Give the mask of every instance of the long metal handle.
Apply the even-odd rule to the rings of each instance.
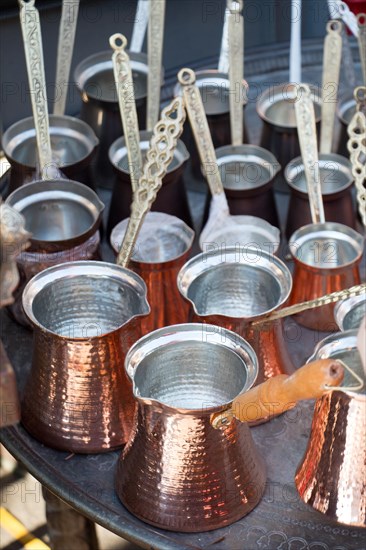
[[[289,79],[291,83],[301,83],[301,32],[302,10],[302,0],[291,0],[291,35],[290,48],[289,71]]]
[[[149,0],[138,0],[138,2],[135,19],[130,45],[130,51],[138,53],[142,51],[142,48],[145,36],[149,18]]]
[[[348,127],[349,140],[347,145],[350,155],[350,159],[352,166],[352,173],[354,178],[359,212],[364,226],[366,227],[366,191],[365,184],[366,162],[366,145],[365,141],[366,129],[366,87],[357,87],[354,93],[357,104],[357,109]]]
[[[225,10],[223,30],[221,44],[219,59],[218,64],[218,72],[228,73],[229,69],[229,40],[228,17],[230,12],[227,7]]]
[[[298,303],[270,313],[259,320],[250,322],[251,327],[258,326],[305,311],[311,309],[317,308],[326,305],[330,304],[366,293],[366,282],[343,290],[334,292],[309,301]]]
[[[242,83],[244,76],[244,21],[241,12],[243,8],[243,4],[242,0],[228,0],[227,4],[230,11],[228,18],[229,46],[229,70],[230,92],[230,111],[231,141],[233,146],[241,145],[243,140],[243,109],[244,99],[242,95]]]
[[[31,99],[35,128],[41,176],[45,180],[47,170],[52,164],[52,155],[49,131],[49,123],[46,90],[41,31],[38,11],[35,7],[35,0],[25,1],[19,0],[20,8],[20,20],[23,38]]]
[[[322,105],[320,147],[320,153],[326,154],[331,153],[335,118],[336,103],[338,94],[340,69],[342,52],[342,23],[338,20],[332,20],[327,23],[327,35],[324,42],[323,69],[322,88]]]
[[[364,85],[366,85],[366,13],[360,13],[357,15],[358,31],[358,40],[359,48],[361,63]]]
[[[134,193],[137,188],[139,180],[142,174],[142,157],[140,147],[138,120],[134,95],[134,91],[133,80],[129,57],[125,50],[127,44],[127,40],[122,34],[116,33],[110,37],[109,42],[111,47],[114,51],[112,57],[114,73],[124,134],[126,141],[131,184]]]
[[[195,84],[196,80],[195,72],[188,68],[183,68],[178,74],[178,80],[182,87],[186,110],[188,115],[203,169],[212,195],[224,194],[224,190],[217,164],[216,156],[202,100],[200,92],[198,88]]]
[[[139,182],[138,187],[134,195],[131,207],[131,213],[126,231],[117,259],[117,264],[127,268],[140,229],[144,219],[156,197],[157,193],[162,185],[162,180],[166,173],[173,158],[177,142],[183,130],[183,126],[185,118],[184,100],[180,97],[176,97],[162,112],[161,120],[155,125],[142,175]]]
[[[57,57],[56,80],[56,97],[53,112],[56,115],[64,115],[67,95],[69,77],[72,58],[78,15],[80,0],[63,0],[61,20],[59,34]]]
[[[159,119],[160,105],[160,94],[162,75],[162,64],[163,42],[164,31],[165,9],[165,0],[150,0],[150,10],[148,32],[148,81],[147,86],[148,90],[147,105],[147,129],[151,131]]]
[[[325,219],[321,188],[317,143],[316,127],[314,107],[309,86],[305,84],[300,84],[297,88],[297,98],[295,104],[296,120],[301,152],[306,177],[312,220],[313,223],[324,223]]]

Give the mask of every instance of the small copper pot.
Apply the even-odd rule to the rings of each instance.
[[[182,295],[191,305],[191,321],[210,323],[232,330],[247,340],[254,349],[258,357],[259,367],[257,382],[259,383],[277,374],[290,374],[294,370],[285,341],[282,320],[274,321],[266,328],[249,325],[251,321],[258,320],[269,312],[280,308],[288,299],[292,286],[291,274],[285,264],[275,256],[262,250],[254,249],[242,250],[228,247],[224,250],[215,250],[200,254],[186,263],[179,273],[177,281],[178,287]]]
[[[352,172],[352,165],[348,159],[336,154],[319,154],[319,172],[326,220],[341,223],[355,229],[356,223],[356,214],[352,194],[353,177]],[[288,164],[285,170],[285,178],[291,190],[291,194],[286,225],[286,235],[288,240],[296,230],[312,221],[304,166],[301,157],[297,157]]]
[[[343,96],[339,101],[337,107],[337,116],[340,123],[340,129],[338,147],[338,153],[348,158],[349,157],[349,153],[347,145],[349,138],[347,129],[356,111],[356,101],[352,92],[352,95],[351,93]]]
[[[185,166],[189,158],[188,152],[183,142],[180,139],[174,152],[173,160],[169,167],[166,175],[163,179],[163,184],[152,207],[152,211],[163,212],[179,218],[192,227],[193,225],[189,209],[187,195],[182,177]],[[115,173],[115,178],[108,220],[107,232],[110,233],[117,223],[129,217],[130,213],[130,206],[132,202],[132,190],[129,172],[128,157],[126,143],[124,138],[119,138],[111,146],[109,152],[109,158]],[[140,146],[143,156],[148,150],[152,132],[144,131],[140,133]]]
[[[260,143],[261,147],[272,152],[282,167],[285,167],[291,160],[300,155],[300,149],[297,131],[295,109],[294,105],[298,91],[296,85],[288,83],[271,86],[258,97],[257,106],[257,112],[263,123],[261,138]],[[318,133],[320,129],[321,103],[321,99],[319,95],[319,90],[314,86],[310,86],[313,98],[316,118],[317,129]],[[285,184],[279,184],[280,189],[286,191]]]
[[[295,476],[295,483],[301,499],[315,509],[324,514],[331,520],[352,526],[366,527],[366,509],[365,505],[366,489],[365,481],[366,477],[366,409],[365,376],[357,346],[357,331],[348,331],[330,336],[319,343],[309,361],[328,358],[340,359],[350,367],[363,383],[363,388],[356,389],[358,383],[348,371],[339,389],[328,392],[316,402],[310,437],[306,451]]]
[[[59,180],[38,181],[24,185],[16,190],[7,198],[6,203],[18,210],[25,217],[25,227],[32,235],[29,247],[18,255],[17,262],[20,275],[20,281],[14,296],[14,303],[9,306],[9,310],[17,322],[29,327],[29,323],[23,311],[21,297],[25,286],[32,277],[46,268],[71,261],[81,260],[100,259],[99,244],[100,244],[99,227],[104,206],[95,193],[83,184],[69,180],[57,179]]]
[[[255,447],[248,425],[235,420],[224,430],[216,430],[211,423],[211,416],[220,411],[237,395],[247,390],[254,384],[258,369],[255,353],[248,343],[234,333],[215,326],[198,324],[184,324],[164,328],[147,335],[134,345],[127,354],[125,366],[132,383],[137,409],[131,436],[119,459],[116,476],[116,492],[128,510],[145,522],[167,530],[190,532],[207,531],[229,525],[249,513],[259,502],[264,491],[266,479],[264,464]]]
[[[91,163],[96,153],[99,142],[91,127],[84,122],[74,117],[50,115],[49,120],[51,147],[54,160],[65,176],[73,180],[81,182],[94,189],[94,185],[91,168]],[[9,188],[10,193],[25,183],[38,179],[37,170],[37,150],[36,137],[33,116],[16,122],[5,131],[2,137],[2,146],[5,154],[11,166]]]
[[[311,300],[324,295],[347,288],[360,283],[359,265],[363,254],[364,238],[354,230],[342,224],[327,222],[304,226],[294,233],[289,242],[290,251],[294,261],[293,286],[290,298],[290,304]],[[314,310],[308,310],[296,315],[297,322],[306,327],[315,330],[328,331],[337,331],[338,327],[334,321],[334,304],[330,304]]]
[[[366,295],[362,293],[362,295],[349,298],[336,304],[334,310],[334,318],[340,330],[345,331],[353,329],[358,329],[363,319],[366,315]]]
[[[71,262],[47,269],[33,277],[24,290],[23,297],[24,310],[34,329],[34,343],[31,373],[27,382],[22,403],[22,423],[29,432],[42,443],[61,450],[78,453],[96,453],[111,450],[125,443],[130,433],[134,408],[131,386],[122,367],[126,351],[141,335],[140,317],[150,312],[146,297],[146,286],[140,277],[131,271],[112,264],[100,262]]]
[[[253,145],[247,145],[235,146],[230,145],[218,148],[215,152],[222,182],[224,187],[231,215],[250,215],[264,219],[274,226],[278,227],[279,221],[273,191],[274,180],[281,168],[273,154],[263,148]]]
[[[143,335],[162,327],[187,322],[189,314],[189,305],[182,297],[177,288],[176,281],[179,270],[187,260],[194,240],[194,231],[178,218],[158,212],[150,212],[146,216],[138,237],[134,253],[129,264],[130,268],[143,278],[147,287],[147,295],[151,310],[151,314],[141,321]],[[112,231],[110,241],[114,251],[118,253],[126,230],[129,218],[119,223]]]
[[[114,177],[114,173],[108,159],[109,148],[116,139],[123,135],[123,131],[114,77],[111,51],[102,51],[88,57],[78,64],[74,72],[74,79],[81,95],[82,103],[80,117],[92,127],[100,142],[100,146],[94,167],[95,178],[99,186],[103,187],[112,188]],[[138,119],[140,129],[146,128],[147,86],[148,65],[146,53],[128,52],[130,58],[134,87],[134,95],[136,103]]]

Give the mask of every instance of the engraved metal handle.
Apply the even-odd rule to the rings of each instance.
[[[140,147],[139,131],[137,114],[134,93],[133,80],[129,57],[125,50],[127,44],[127,40],[122,34],[116,33],[110,37],[109,42],[111,47],[114,51],[112,57],[114,73],[123,128],[126,141],[131,184],[133,192],[137,190],[138,182],[142,173],[142,157]]]
[[[366,186],[365,182],[366,166],[366,145],[365,141],[366,129],[366,87],[359,87],[355,89],[354,95],[357,103],[357,109],[348,127],[349,140],[347,146],[350,153],[350,159],[352,166],[352,173],[354,178],[359,212],[364,226],[366,227]]]
[[[136,240],[144,219],[156,197],[157,193],[162,185],[162,181],[174,156],[174,152],[179,138],[183,130],[183,126],[185,119],[184,101],[182,97],[174,98],[167,107],[163,109],[160,121],[155,125],[142,175],[135,193],[131,207],[131,213],[126,231],[117,259],[117,264],[126,268],[131,257]]]
[[[228,21],[228,17],[230,13],[229,9],[227,7],[225,10],[223,30],[222,37],[220,52],[218,64],[218,72],[228,73],[229,69],[229,40]]]
[[[339,82],[339,78],[342,50],[342,23],[338,20],[332,20],[327,23],[327,35],[324,42],[323,69],[322,88],[322,105],[320,147],[320,153],[326,154],[331,153],[335,118],[336,103],[338,94]]]
[[[301,57],[301,33],[302,11],[302,0],[291,0],[291,30],[290,47],[289,70],[289,79],[291,83],[301,83],[301,64],[302,66]]]
[[[142,48],[145,36],[149,18],[149,0],[138,0],[134,26],[130,44],[130,51],[138,53],[142,51]]]
[[[360,13],[357,15],[358,33],[358,40],[360,56],[362,71],[364,83],[366,86],[366,13]]]
[[[25,1],[19,0],[20,8],[20,20],[24,45],[31,100],[35,127],[40,168],[42,179],[47,179],[46,176],[47,169],[52,166],[52,155],[49,128],[48,112],[46,92],[44,64],[43,56],[41,30],[38,11],[35,7],[35,0]]]
[[[196,78],[194,71],[185,67],[178,74],[178,80],[182,87],[186,110],[188,115],[203,169],[212,195],[224,194],[224,190],[217,164],[216,156],[205,112],[200,92],[198,88],[195,84]]]
[[[147,129],[151,131],[159,119],[160,103],[160,92],[162,76],[162,63],[163,41],[165,13],[165,0],[150,0],[150,10],[148,32],[148,73],[147,86],[148,90],[147,105]]]
[[[306,177],[312,220],[313,223],[324,223],[325,219],[321,188],[317,143],[315,116],[314,107],[309,86],[305,84],[301,84],[297,86],[297,97],[295,103],[296,120],[301,152]]]
[[[56,80],[56,96],[53,111],[54,115],[64,115],[67,95],[69,77],[75,37],[80,0],[63,0],[61,20],[59,34],[57,57]]]
[[[243,6],[242,0],[228,0],[227,4],[230,11],[228,18],[229,46],[229,70],[230,92],[230,114],[231,136],[231,141],[234,146],[242,144],[243,136],[243,108],[244,100],[242,96],[242,83],[244,76],[244,22],[241,13]]]

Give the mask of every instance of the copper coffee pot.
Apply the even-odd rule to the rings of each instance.
[[[251,391],[258,373],[258,363],[254,351],[246,341],[231,331],[208,324],[185,324],[162,328],[142,338],[130,349],[126,358],[125,367],[132,384],[137,407],[131,436],[118,461],[116,480],[117,494],[129,511],[144,521],[161,528],[175,531],[194,532],[207,531],[229,525],[249,513],[260,501],[265,488],[266,478],[264,463],[255,447],[245,414],[254,407],[234,407],[241,422],[231,416],[227,423],[221,422],[231,402],[240,403],[242,399],[261,409],[258,387]],[[280,413],[294,405],[296,400],[320,395],[330,387],[339,384],[343,375],[342,367],[333,360],[315,362],[301,369],[291,377],[281,376],[267,382],[269,403],[278,402],[282,405],[271,410],[270,414]],[[263,408],[257,419],[268,416],[268,409]]]

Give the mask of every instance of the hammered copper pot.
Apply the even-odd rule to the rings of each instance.
[[[292,236],[289,242],[289,248],[294,261],[293,286],[290,298],[290,305],[314,299],[329,293],[336,292],[360,283],[360,274],[359,267],[364,249],[364,237],[354,230],[342,224],[330,222],[307,225],[296,231]],[[310,329],[324,331],[337,331],[338,327],[334,320],[334,310],[335,304],[329,304],[315,310],[307,310],[295,316],[297,322]]]
[[[150,315],[141,321],[143,335],[162,327],[187,322],[189,314],[189,305],[182,297],[176,285],[176,281],[179,270],[188,259],[194,239],[194,231],[178,218],[158,212],[149,212],[146,217],[139,233],[134,253],[128,267],[136,272],[145,282],[147,289],[147,296],[151,310]],[[114,251],[118,253],[126,230],[129,218],[118,224],[112,231],[110,241]]]
[[[160,329],[144,337],[131,348],[126,357],[125,367],[132,382],[137,408],[132,434],[118,461],[116,476],[116,488],[118,496],[129,511],[145,522],[167,530],[190,532],[201,532],[219,528],[235,522],[250,512],[259,502],[265,489],[266,477],[264,464],[254,445],[248,424],[234,420],[223,430],[216,430],[211,423],[212,415],[222,410],[239,394],[249,389],[255,382],[258,369],[255,353],[248,343],[234,333],[218,327],[204,324],[183,324]]]
[[[9,306],[9,310],[16,321],[25,326],[30,326],[27,318],[24,314],[21,299],[24,288],[27,283],[33,276],[47,268],[59,264],[79,260],[100,260],[100,242],[99,227],[104,206],[95,193],[84,184],[68,180],[59,179],[55,180],[39,181],[23,185],[7,197],[6,204],[12,206],[24,216],[26,229],[32,234],[29,247],[18,255],[17,261],[20,277],[20,282],[14,294],[14,303]]]
[[[352,172],[352,165],[348,159],[336,154],[319,154],[319,172],[326,220],[341,223],[355,229],[356,223],[356,214],[352,194],[353,177]],[[304,165],[301,157],[297,157],[288,164],[285,170],[285,178],[291,190],[291,194],[286,225],[286,235],[289,240],[294,232],[301,227],[312,223]]]
[[[54,448],[75,453],[98,453],[117,448],[128,440],[133,419],[134,403],[131,387],[123,367],[125,355],[130,346],[141,336],[141,317],[149,313],[149,308],[146,298],[146,286],[140,277],[131,271],[112,264],[100,262],[72,262],[47,269],[35,276],[27,285],[23,294],[23,308],[34,329],[34,339],[32,367],[25,389],[21,409],[23,426],[39,441]]]
[[[251,326],[251,321],[258,320],[269,312],[282,307],[289,297],[292,286],[292,276],[285,264],[274,255],[259,249],[241,249],[229,247],[224,250],[213,250],[197,255],[186,263],[178,274],[177,284],[182,296],[191,304],[191,321],[211,323],[233,331],[247,340],[254,349],[258,357],[259,369],[257,382],[259,383],[277,374],[291,373],[294,368],[287,348],[282,320],[273,321],[268,327]]]
[[[50,140],[53,158],[64,175],[73,180],[81,182],[92,188],[95,188],[90,165],[96,153],[99,142],[91,127],[79,119],[69,116],[49,115]],[[16,122],[5,131],[2,137],[2,146],[5,154],[11,166],[9,188],[10,193],[25,183],[39,179],[37,175],[37,151],[36,136],[33,116]]]
[[[330,392],[317,400],[308,444],[305,454],[297,470],[295,484],[302,500],[332,520],[352,526],[366,527],[366,412],[365,374],[363,369],[360,355],[357,349],[357,331],[346,331],[326,338],[318,344],[313,355],[309,360],[330,358],[339,359],[349,366],[363,384],[363,388],[351,374],[347,372],[341,387]]]
[[[178,140],[173,159],[163,180],[163,185],[158,194],[152,206],[152,210],[172,215],[177,217],[193,228],[193,224],[189,208],[187,195],[182,176],[184,171],[185,165],[189,158],[188,152],[183,142]],[[115,175],[107,228],[108,234],[120,221],[129,217],[130,213],[130,207],[132,200],[132,192],[128,161],[126,142],[124,138],[119,138],[112,145],[109,150],[109,158],[114,170]],[[148,131],[140,132],[140,146],[143,156],[149,148],[152,132]]]

